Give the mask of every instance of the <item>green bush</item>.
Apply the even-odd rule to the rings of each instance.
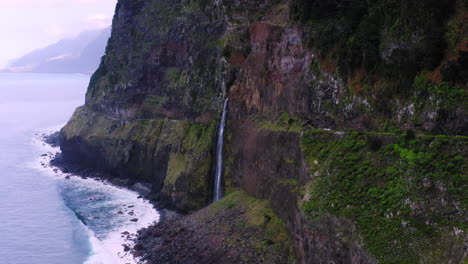
[[[334,49],[340,72],[345,79],[357,70],[364,69],[382,76],[390,80],[403,78],[409,88],[416,73],[423,69],[432,69],[439,64],[446,46],[445,38],[446,22],[454,12],[456,0],[428,0],[420,1],[404,0],[400,1],[386,0],[377,1],[357,0],[293,0],[290,16],[292,20],[304,24],[308,37],[308,45],[317,50],[324,56]],[[381,54],[383,46],[397,47],[391,55],[390,62],[382,58]]]
[[[466,90],[457,88],[457,87],[447,82],[435,83],[428,79],[424,74],[419,74],[421,75],[416,76],[414,80],[414,87],[420,94],[428,96],[433,96],[444,101],[447,107],[451,107],[457,105],[462,102],[464,102],[468,99]]]
[[[303,136],[301,146],[312,169],[313,181],[309,193],[309,200],[303,204],[303,211],[314,221],[327,214],[350,219],[355,223],[363,237],[366,249],[377,258],[378,263],[419,263],[423,254],[437,251],[442,246],[437,244],[444,231],[455,227],[465,230],[466,224],[463,215],[467,207],[465,189],[467,184],[466,177],[466,141],[449,138],[419,138],[402,134],[393,144],[381,145],[378,149],[373,146],[377,136],[353,134],[338,139],[330,132],[315,133],[309,132]],[[446,196],[453,201],[443,205],[438,202],[440,192],[435,185],[446,187]],[[451,218],[445,217],[448,212]]]

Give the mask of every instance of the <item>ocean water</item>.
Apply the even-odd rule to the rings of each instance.
[[[18,74],[0,74],[0,235],[0,263],[5,264],[100,264],[137,263],[130,254],[124,251],[123,244],[131,246],[134,235],[137,230],[158,220],[159,216],[156,210],[146,201],[139,198],[137,193],[92,179],[85,179],[62,173],[42,164],[47,164],[51,156],[60,150],[44,144],[39,140],[40,135],[56,131],[67,122],[76,107],[84,103],[84,97],[89,80],[88,75]]]

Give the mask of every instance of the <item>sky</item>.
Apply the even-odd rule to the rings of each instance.
[[[104,28],[110,25],[117,0],[0,0],[0,68],[5,67],[10,60],[20,57],[33,50],[47,46],[64,38],[70,38],[75,36],[84,31]]]

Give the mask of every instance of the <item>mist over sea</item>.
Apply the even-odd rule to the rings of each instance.
[[[43,133],[59,129],[71,116],[75,108],[83,104],[86,90],[90,76],[74,74],[26,74],[0,73],[0,233],[3,237],[0,241],[0,263],[9,264],[32,264],[121,263],[132,262],[122,250],[122,243],[127,243],[121,233],[127,231],[131,234],[158,219],[158,214],[148,202],[138,198],[139,194],[91,179],[83,179],[73,176],[69,179],[59,172],[54,172],[52,168],[40,166],[41,161],[46,164],[49,157],[42,154],[53,154],[58,150],[42,144],[37,138]],[[140,221],[129,221],[136,218]]]

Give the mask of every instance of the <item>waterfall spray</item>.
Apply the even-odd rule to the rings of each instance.
[[[222,115],[221,120],[219,125],[217,141],[216,156],[216,166],[215,175],[214,194],[213,201],[218,201],[222,196],[222,183],[221,185],[223,166],[223,151],[224,135],[224,131],[226,123],[227,112],[228,104],[228,99],[226,99],[224,103]]]

